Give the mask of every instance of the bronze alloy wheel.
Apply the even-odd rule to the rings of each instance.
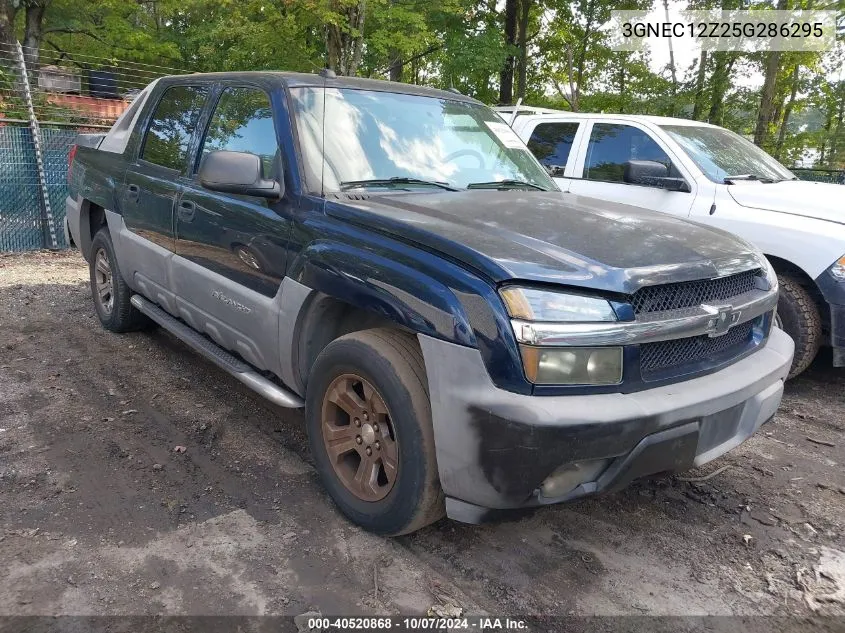
[[[332,381],[323,398],[321,427],[323,442],[330,462],[337,477],[350,492],[363,501],[376,502],[387,496],[396,483],[398,471],[398,443],[388,410],[382,397],[368,381],[354,374],[342,374]]]

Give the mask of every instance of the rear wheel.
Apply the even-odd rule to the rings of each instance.
[[[93,301],[98,318],[105,329],[119,333],[141,329],[151,325],[151,321],[130,304],[132,292],[121,275],[108,229],[104,227],[97,233],[92,241],[90,267],[90,281]]]
[[[328,492],[341,511],[354,522],[375,533],[390,535],[409,533],[437,520],[444,515],[444,501],[438,478],[429,400],[422,357],[415,338],[389,329],[373,329],[346,335],[330,343],[317,358],[309,376],[306,399],[306,417],[310,446],[319,473]]]
[[[776,326],[784,330],[795,342],[795,351],[792,366],[788,377],[792,378],[803,372],[813,361],[821,345],[823,333],[821,320],[817,306],[813,298],[804,286],[795,278],[781,273],[778,278],[780,290],[777,312]]]

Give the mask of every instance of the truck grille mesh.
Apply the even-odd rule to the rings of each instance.
[[[628,297],[636,314],[656,312],[694,307],[708,302],[723,301],[753,290],[756,276],[760,273],[760,268],[720,278],[644,287]]]
[[[706,335],[642,344],[640,348],[640,365],[643,378],[647,379],[655,373],[685,365],[689,365],[708,360],[718,360],[713,357],[732,356],[741,353],[752,340],[755,319],[735,326],[722,336],[713,338]]]

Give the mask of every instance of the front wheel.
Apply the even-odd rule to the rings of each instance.
[[[416,340],[411,336],[389,329],[380,328],[345,335],[329,344],[318,356],[309,375],[306,398],[306,421],[311,452],[324,485],[339,509],[352,521],[375,534],[396,535],[412,532],[441,518],[444,513],[444,500],[438,477],[426,376],[422,357]]]
[[[777,311],[776,326],[784,330],[795,341],[795,351],[792,365],[788,378],[793,378],[803,372],[812,362],[817,354],[822,342],[823,332],[821,320],[817,306],[813,298],[804,286],[795,278],[781,273],[778,278],[780,288],[780,292]]]

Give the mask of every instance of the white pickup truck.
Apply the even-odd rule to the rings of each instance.
[[[833,347],[833,366],[845,367],[845,186],[802,181],[761,149],[733,132],[704,122],[649,116],[577,113],[521,106],[496,108],[500,115],[543,163],[564,192],[634,205],[676,215],[730,231],[764,250],[781,279],[777,322],[796,342],[795,354],[790,376],[798,375],[810,365],[822,344]]]

